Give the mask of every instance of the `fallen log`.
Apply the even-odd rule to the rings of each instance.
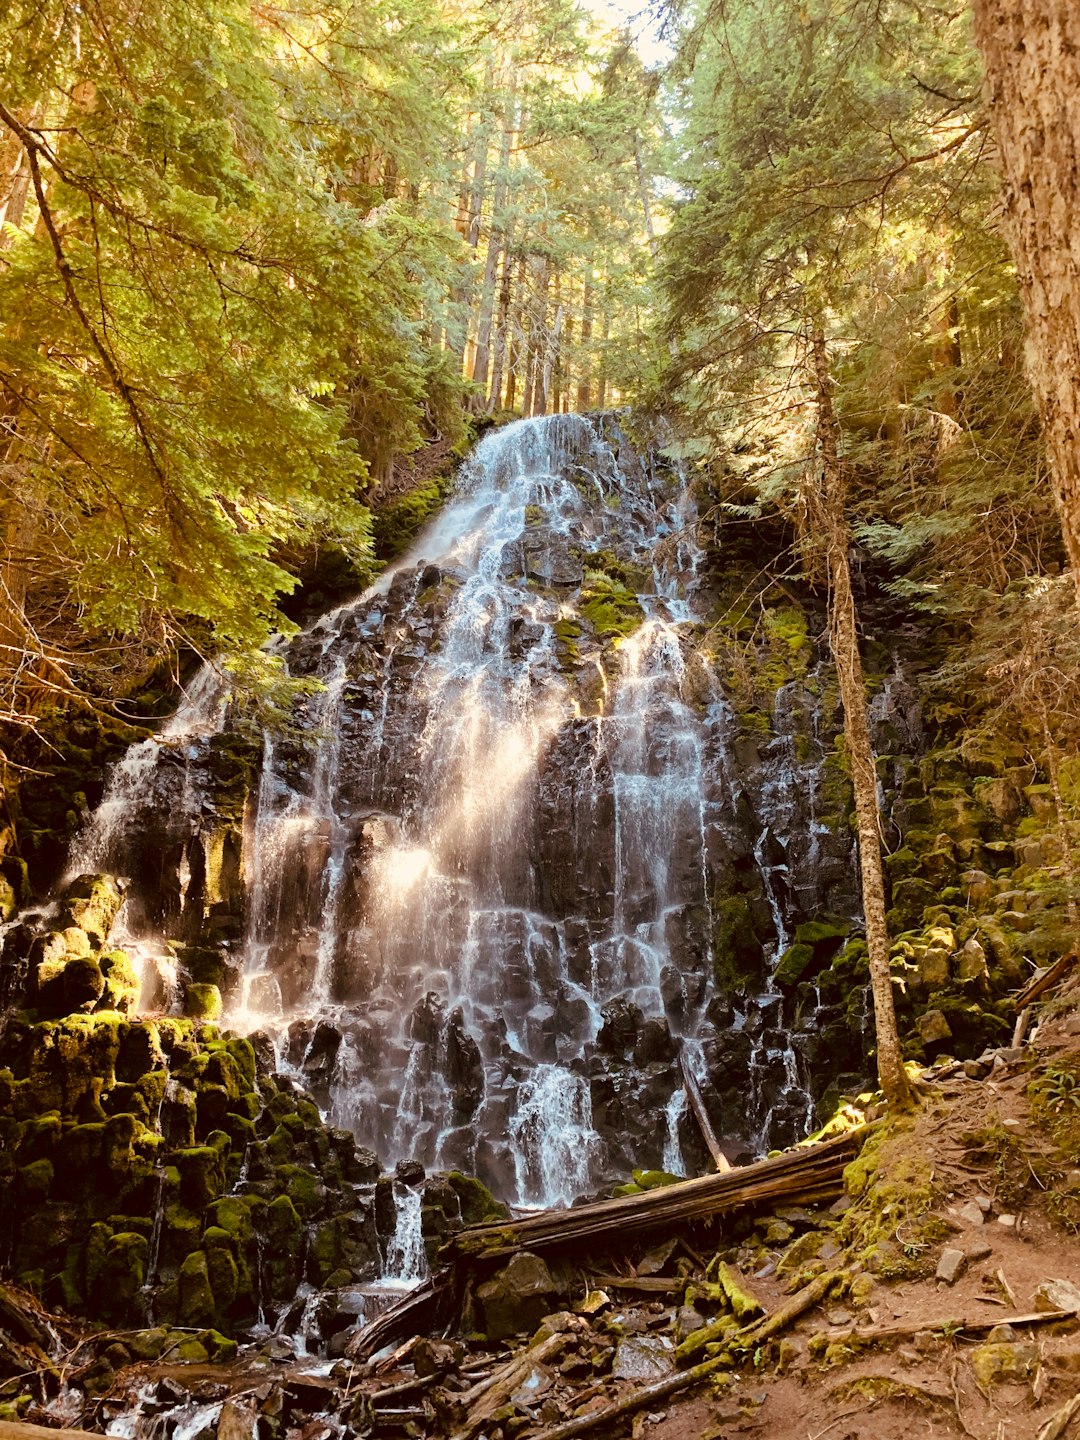
[[[467,1412],[463,1423],[453,1436],[453,1440],[468,1440],[485,1425],[525,1381],[533,1369],[566,1348],[572,1337],[568,1332],[559,1332],[520,1353],[485,1381],[455,1398],[455,1403]]]
[[[26,1422],[0,1421],[0,1440],[101,1440],[101,1436],[84,1430],[52,1428]]]
[[[406,1335],[413,1337],[431,1333],[445,1323],[452,1309],[457,1288],[452,1272],[442,1270],[435,1273],[369,1325],[358,1331],[346,1345],[345,1358],[354,1362],[365,1362],[386,1346]]]
[[[686,1278],[642,1277],[619,1277],[605,1276],[590,1276],[589,1285],[590,1290],[623,1290],[637,1293],[654,1294],[676,1294],[684,1290],[692,1281]]]
[[[716,1171],[727,1172],[732,1168],[730,1163],[722,1151],[710,1118],[706,1110],[698,1083],[687,1061],[684,1049],[680,1048],[680,1067],[689,1106],[712,1158]]]
[[[1078,1319],[1072,1311],[1045,1311],[1003,1316],[997,1314],[963,1319],[951,1318],[935,1321],[924,1321],[852,1331],[861,1341],[874,1342],[909,1338],[920,1332],[940,1333],[947,1336],[985,1333],[1001,1325],[1024,1327]]]
[[[1078,957],[1077,952],[1073,951],[1064,955],[1047,970],[1038,974],[1019,992],[1014,1001],[1014,1011],[1019,1014],[1060,982],[1077,961]]]
[[[833,1197],[841,1190],[843,1170],[860,1148],[864,1132],[860,1129],[825,1142],[789,1151],[745,1167],[680,1182],[641,1194],[583,1205],[570,1210],[547,1210],[528,1217],[470,1227],[453,1236],[440,1252],[440,1260],[450,1265],[471,1258],[493,1258],[523,1249],[535,1251],[595,1245],[606,1240],[623,1249],[628,1237],[718,1216],[742,1208],[784,1202],[813,1203]]]

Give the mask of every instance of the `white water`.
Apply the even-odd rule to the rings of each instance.
[[[676,473],[636,461],[595,422],[571,416],[518,423],[490,435],[476,448],[453,499],[418,543],[361,598],[326,615],[285,651],[291,672],[322,683],[300,712],[301,738],[268,735],[245,837],[246,932],[232,947],[243,977],[228,1018],[240,1028],[270,1032],[282,1063],[304,1081],[303,1055],[291,1051],[287,1027],[298,1019],[328,1020],[342,1035],[325,1108],[390,1165],[401,1159],[478,1173],[518,1205],[564,1205],[639,1162],[683,1172],[686,1099],[674,1054],[681,1045],[708,1098],[713,895],[739,805],[753,809],[753,856],[776,934],[769,967],[789,940],[793,895],[813,906],[813,833],[795,865],[800,791],[810,787],[813,820],[820,759],[801,763],[788,739],[777,743],[758,794],[749,796],[730,752],[721,676],[705,676],[691,653],[704,617],[693,500]],[[69,872],[111,864],[125,814],[144,797],[166,751],[194,750],[225,723],[225,690],[205,671],[160,739],[133,748],[113,773],[102,806],[73,849]],[[734,1019],[761,1008],[741,1109],[742,1137],[769,1144],[773,1094],[812,1115],[792,1049],[779,1030],[781,1000],[770,982]],[[565,626],[574,624],[582,573],[612,565],[612,557],[630,573],[646,618],[618,647],[599,645],[581,628],[568,655]],[[596,1055],[604,1008],[620,997],[668,1040],[654,1061]],[[403,1231],[387,1264],[399,1278],[423,1273],[417,1191],[397,1196]],[[618,1085],[632,1063],[634,1085],[651,1086],[648,1100],[629,1097],[647,1124],[623,1136]],[[203,804],[186,780],[178,808]],[[793,699],[779,694],[777,726]]]

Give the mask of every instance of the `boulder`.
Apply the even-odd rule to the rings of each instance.
[[[558,1293],[558,1289],[547,1265],[540,1257],[526,1251],[520,1251],[513,1256],[509,1263],[477,1289],[477,1299],[483,1320],[484,1329],[489,1339],[500,1339],[533,1331],[551,1310]]]

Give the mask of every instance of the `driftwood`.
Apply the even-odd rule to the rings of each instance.
[[[473,1257],[493,1258],[523,1249],[538,1251],[595,1246],[604,1240],[621,1249],[630,1236],[712,1218],[742,1208],[782,1202],[811,1203],[834,1197],[842,1187],[842,1172],[862,1144],[863,1132],[859,1130],[743,1167],[674,1184],[640,1194],[583,1205],[570,1210],[548,1210],[529,1217],[471,1227],[452,1237],[440,1253],[440,1260],[452,1264]]]
[[[1013,1315],[997,1315],[962,1319],[954,1318],[896,1325],[853,1331],[859,1340],[870,1342],[904,1339],[924,1331],[951,1334],[975,1334],[988,1332],[1000,1325],[1023,1327],[1077,1319],[1072,1311],[1045,1311]]]
[[[621,1290],[649,1294],[676,1294],[683,1290],[692,1282],[686,1278],[645,1277],[641,1276],[621,1277],[603,1275],[590,1277],[589,1286],[590,1290]]]
[[[455,1397],[455,1404],[468,1412],[464,1422],[452,1440],[466,1440],[480,1430],[495,1413],[506,1404],[536,1366],[543,1363],[565,1348],[572,1338],[570,1332],[559,1332],[520,1353],[486,1380],[464,1393]]]
[[[1060,1440],[1065,1434],[1072,1420],[1080,1410],[1080,1394],[1077,1394],[1056,1412],[1038,1432],[1037,1440]]]
[[[452,1277],[446,1270],[436,1272],[408,1295],[354,1335],[346,1347],[346,1358],[355,1362],[365,1361],[405,1334],[411,1338],[439,1329],[455,1291]],[[409,1353],[406,1348],[401,1355]]]
[[[1063,956],[1045,972],[1037,975],[1019,992],[1014,1001],[1014,1010],[1018,1015],[1060,982],[1077,961],[1078,957],[1077,952],[1073,951]]]
[[[86,1431],[73,1429],[60,1429],[23,1422],[0,1421],[0,1440],[101,1440],[101,1436]]]
[[[537,1434],[533,1440],[573,1440],[597,1430],[607,1435],[610,1427],[627,1416],[677,1393],[694,1387],[722,1368],[730,1366],[730,1357],[725,1354],[702,1362],[695,1366],[638,1389],[613,1404]],[[790,1298],[783,1307],[765,1320],[729,1335],[728,1343],[741,1349],[749,1348],[788,1325],[821,1300],[840,1276],[839,1272],[826,1272]]]
[[[729,1171],[732,1167],[722,1151],[710,1118],[706,1110],[700,1089],[687,1061],[684,1050],[680,1050],[680,1066],[688,1102],[714,1163],[715,1169],[721,1173]]]

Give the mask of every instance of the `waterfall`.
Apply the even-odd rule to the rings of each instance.
[[[330,612],[278,650],[294,678],[316,682],[288,732],[263,736],[256,783],[242,807],[221,805],[220,757],[231,742],[224,687],[206,670],[159,739],[134,747],[112,773],[102,805],[73,848],[70,869],[107,868],[132,877],[130,933],[148,947],[178,936],[223,954],[230,979],[227,1022],[271,1038],[281,1064],[312,1089],[325,1110],[391,1167],[400,1160],[476,1174],[503,1197],[522,1206],[564,1204],[641,1166],[691,1171],[704,1154],[688,1111],[678,1057],[682,1049],[720,1132],[761,1149],[806,1131],[814,1111],[786,1032],[794,1009],[766,977],[799,919],[825,908],[853,913],[850,874],[834,864],[828,884],[818,881],[820,769],[832,738],[815,710],[810,738],[796,747],[789,732],[813,701],[796,685],[777,695],[776,736],[765,746],[738,749],[723,681],[697,654],[712,617],[691,485],[657,448],[635,447],[611,417],[559,416],[513,423],[479,442],[439,517],[363,596]],[[768,952],[762,987],[723,993],[713,964],[726,902],[735,881]],[[386,1265],[400,1279],[421,1274],[420,1192],[397,1185],[399,1230]],[[141,854],[150,805],[169,861],[151,874]]]

